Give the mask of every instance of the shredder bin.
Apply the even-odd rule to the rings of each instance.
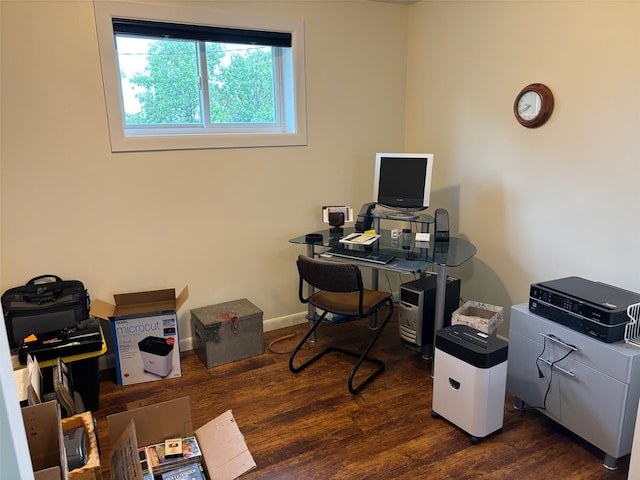
[[[172,363],[173,356],[171,354],[173,350],[174,346],[172,342],[173,338],[168,339],[152,336],[148,336],[139,342],[138,345],[142,358],[145,371],[165,378],[170,372],[173,366]]]
[[[434,367],[432,413],[434,417],[442,417],[459,427],[470,435],[472,442],[501,430],[503,426],[503,416],[506,388],[507,359],[508,345],[506,341],[480,331],[466,325],[459,324],[443,328],[436,333],[436,346],[434,356]]]

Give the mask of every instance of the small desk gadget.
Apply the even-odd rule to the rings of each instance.
[[[400,238],[391,238],[391,230],[380,230],[380,219],[403,221],[410,221],[405,219],[383,214],[375,214],[373,224],[374,228],[381,237],[374,245],[367,247],[353,247],[359,249],[370,249],[383,254],[393,255],[395,259],[385,264],[380,264],[336,257],[328,257],[332,260],[353,263],[361,267],[367,267],[373,269],[372,282],[372,289],[378,289],[378,272],[382,270],[404,274],[424,274],[430,265],[436,265],[437,280],[435,310],[434,341],[435,346],[435,332],[444,326],[444,314],[447,268],[458,266],[470,259],[476,252],[475,246],[466,240],[456,237],[452,237],[446,242],[437,242],[432,239],[428,244],[423,247],[415,245],[412,234],[409,242]],[[332,234],[328,229],[296,237],[289,240],[290,243],[307,245],[307,256],[312,257],[322,255],[328,247],[343,246],[339,241],[342,237],[354,232],[354,228],[345,228],[341,234]],[[429,229],[429,224],[433,223],[433,217],[426,215],[419,215],[411,222],[417,222],[421,231],[427,233]],[[307,318],[311,323],[315,317],[315,309],[309,305]],[[370,328],[374,331],[377,327],[377,320],[373,315],[370,320]]]

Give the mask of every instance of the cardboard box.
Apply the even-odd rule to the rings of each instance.
[[[87,453],[87,462],[83,467],[74,469],[69,471],[69,480],[102,480],[102,474],[101,470],[98,446],[94,422],[91,412],[84,412],[61,420],[63,433],[78,428],[84,428],[87,442],[85,446]]]
[[[247,299],[240,299],[215,305],[191,310],[192,333],[194,344],[194,350],[206,367],[210,368],[264,353],[263,330],[263,312]]]
[[[460,324],[467,325],[488,334],[493,334],[496,330],[503,320],[503,308],[501,307],[475,301],[467,301],[459,308],[452,313],[451,325]]]
[[[61,421],[60,409],[57,401],[50,401],[22,408],[22,413],[34,474],[35,480],[65,480],[69,479]]]
[[[168,438],[193,436],[189,396],[175,399],[107,416],[107,426],[109,441],[111,446],[110,467],[112,471],[112,478],[124,478],[135,480],[142,477],[138,456],[138,448],[162,442]],[[256,465],[230,409],[195,431],[195,435],[203,455],[205,469],[210,480],[232,480],[253,469]]]
[[[175,289],[170,289],[114,295],[115,305],[99,300],[93,300],[90,313],[96,317],[111,321],[116,366],[117,380],[119,386],[179,377],[181,376],[181,368],[177,312],[188,298],[188,286],[176,298]]]

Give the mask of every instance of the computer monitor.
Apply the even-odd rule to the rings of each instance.
[[[374,184],[374,201],[381,206],[402,213],[418,212],[429,207],[433,163],[434,155],[422,153],[376,153]]]

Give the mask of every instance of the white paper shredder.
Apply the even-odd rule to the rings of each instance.
[[[166,377],[172,369],[173,365],[173,350],[174,346],[172,342],[168,342],[165,338],[149,336],[138,342],[138,345],[141,355],[145,371],[162,377]]]
[[[504,417],[508,346],[507,342],[466,325],[457,324],[439,330],[436,334],[436,346],[434,356],[434,366],[432,412],[434,418],[442,417],[469,434],[473,443],[484,437],[502,430]]]

